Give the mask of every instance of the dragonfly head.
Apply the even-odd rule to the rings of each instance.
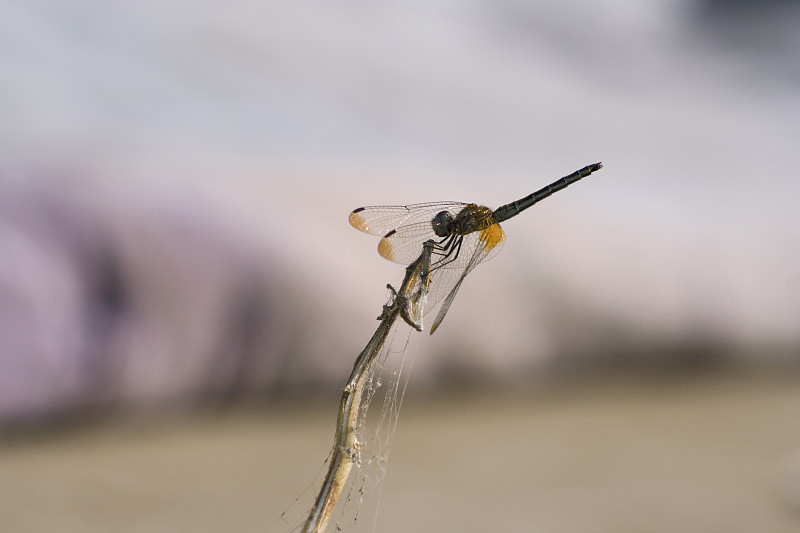
[[[454,219],[453,215],[448,211],[445,210],[438,213],[432,220],[432,227],[436,235],[440,237],[447,237],[451,232],[451,226]]]

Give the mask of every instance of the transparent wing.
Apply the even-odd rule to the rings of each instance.
[[[409,264],[416,260],[422,252],[424,242],[431,239],[437,242],[443,239],[436,235],[431,224],[431,218],[424,221],[407,224],[401,226],[388,232],[380,241],[378,245],[378,251],[381,256],[390,261],[402,264]],[[432,264],[436,259],[437,255],[433,255]],[[437,213],[444,209],[439,207]],[[455,217],[456,212],[451,211]]]
[[[427,314],[435,308],[438,303],[444,300],[430,331],[432,334],[443,319],[454,299],[464,279],[477,265],[494,257],[502,247],[505,241],[505,234],[499,224],[494,224],[488,228],[464,236],[459,254],[457,258],[445,264],[442,256],[433,256],[429,290],[423,314]]]
[[[373,206],[356,208],[349,216],[349,222],[355,228],[363,232],[383,237],[392,230],[405,225],[428,221],[428,224],[439,211],[446,210],[456,213],[468,204],[460,202],[433,202],[428,203],[414,204],[403,206]]]

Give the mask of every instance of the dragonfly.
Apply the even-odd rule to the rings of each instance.
[[[431,336],[442,322],[465,278],[477,265],[494,257],[504,245],[506,235],[500,224],[560,190],[602,168],[598,161],[556,181],[525,197],[495,209],[473,203],[446,201],[393,206],[371,206],[357,208],[349,214],[349,224],[362,232],[382,237],[378,245],[378,255],[392,262],[408,265],[419,259],[427,243],[432,242],[429,278],[420,282],[429,284],[426,288],[425,312],[434,308],[438,302],[444,299],[430,330]]]

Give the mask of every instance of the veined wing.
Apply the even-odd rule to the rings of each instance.
[[[446,210],[456,213],[468,204],[460,202],[432,202],[399,206],[372,206],[356,208],[349,216],[349,222],[355,228],[363,232],[383,237],[389,232],[402,226],[419,222],[430,222],[439,211]]]
[[[423,314],[428,314],[440,301],[445,300],[435,320],[431,333],[438,327],[452,302],[463,280],[479,263],[489,260],[497,254],[505,242],[505,234],[499,224],[495,224],[486,229],[463,236],[461,250],[457,258],[449,262],[440,255],[433,255],[431,268],[430,285]],[[412,292],[416,292],[420,288],[416,286]]]
[[[378,244],[378,251],[381,256],[390,261],[402,264],[410,264],[419,257],[423,249],[423,243],[430,239],[438,242],[442,239],[435,234],[431,221],[432,217],[427,220],[403,225],[386,233]],[[435,263],[438,257],[435,251],[431,263]],[[436,212],[444,210],[440,205]]]
[[[447,282],[436,288],[435,293],[430,296],[435,298],[429,310],[447,290],[447,295],[442,304],[430,329],[431,336],[441,323],[450,307],[461,285],[466,277],[477,265],[494,257],[502,247],[505,241],[505,234],[499,224],[495,224],[485,229],[464,237],[473,237],[470,245],[471,253],[465,254],[462,271],[450,269],[439,269],[437,270],[450,272]]]

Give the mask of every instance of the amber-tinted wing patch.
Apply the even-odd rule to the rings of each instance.
[[[504,240],[504,232],[499,224],[496,223],[480,231],[479,239],[483,246],[485,251],[488,252]]]
[[[364,208],[358,208],[352,212],[349,216],[349,221],[352,226],[361,231],[367,233],[371,232],[369,226],[367,222],[360,213],[364,211]]]
[[[394,252],[392,243],[389,238],[396,232],[393,229],[392,231],[382,238],[379,243],[378,248],[379,255],[390,261],[395,261]]]

